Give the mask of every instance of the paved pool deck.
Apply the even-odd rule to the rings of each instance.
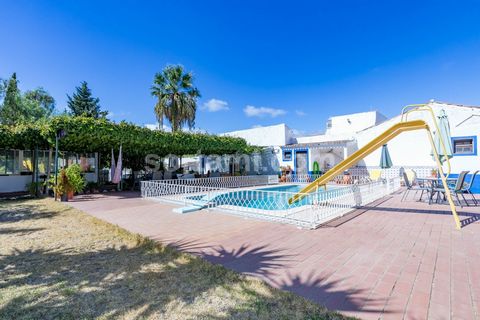
[[[470,207],[458,208],[463,226],[462,230],[456,230],[452,216],[445,205],[430,205],[412,200],[400,203],[400,194],[389,196],[362,210],[356,212],[355,217],[342,224],[334,224],[314,230],[302,230],[293,226],[235,216],[213,210],[182,214],[171,212],[175,206],[141,198],[135,193],[109,193],[78,197],[69,204],[94,216],[184,251],[199,255],[210,261],[259,278],[278,288],[291,291],[342,313],[365,319],[480,319],[480,207]]]

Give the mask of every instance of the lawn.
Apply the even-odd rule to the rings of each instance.
[[[76,319],[80,318],[123,319],[345,319],[341,315],[327,310],[298,296],[272,288],[260,281],[212,264],[201,259],[161,245],[85,214],[64,204],[47,199],[0,202],[0,319]]]

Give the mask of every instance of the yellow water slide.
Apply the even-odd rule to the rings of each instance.
[[[291,204],[302,199],[309,193],[317,191],[319,187],[324,186],[335,177],[356,164],[361,160],[400,134],[404,132],[424,129],[428,132],[428,136],[432,145],[438,168],[441,175],[441,180],[446,190],[446,195],[449,201],[452,212],[454,216],[457,228],[460,228],[460,223],[452,200],[447,185],[439,158],[433,142],[433,138],[428,125],[424,120],[413,120],[400,122],[394,125],[368,143],[328,171],[323,175],[305,187],[287,201]]]

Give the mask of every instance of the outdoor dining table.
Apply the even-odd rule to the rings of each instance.
[[[437,177],[428,177],[424,178],[416,178],[416,179],[421,186],[425,187],[429,187],[430,188],[430,192],[429,203],[430,205],[432,203],[433,195],[434,188],[440,187],[442,186],[442,182],[441,178]],[[453,182],[454,184],[457,180],[457,178],[446,178],[448,184]],[[444,195],[444,201],[445,199],[445,193]]]

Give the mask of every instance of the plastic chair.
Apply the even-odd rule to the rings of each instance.
[[[462,171],[457,179],[454,187],[449,187],[449,191],[453,194],[454,194],[460,206],[463,208],[463,204],[462,206],[459,196],[460,195],[461,195],[468,207],[468,203],[464,195],[465,188],[464,187],[466,175],[470,172],[468,171]],[[441,192],[444,196],[444,200],[445,198],[445,192],[446,192],[445,188],[441,187],[435,187],[437,188],[433,188],[431,198],[433,198],[434,193],[437,193],[437,203]]]
[[[414,186],[409,180],[407,173],[404,170],[403,174],[403,178],[405,183],[406,189],[401,199],[401,203],[402,202],[406,199],[409,192],[411,191],[415,191],[415,196],[419,190],[420,192],[421,190],[420,200],[421,200],[425,191],[427,192],[427,195],[430,191],[430,188],[422,186]]]
[[[475,206],[479,205],[478,204],[478,202],[471,190],[472,187],[474,183],[475,179],[477,175],[480,171],[480,170],[478,170],[474,172],[471,179],[467,184],[464,189],[464,193],[470,194],[473,200]],[[468,203],[467,204],[468,206]]]

